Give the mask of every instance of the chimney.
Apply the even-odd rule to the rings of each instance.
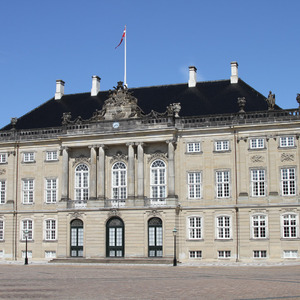
[[[196,79],[197,75],[196,77],[197,68],[194,66],[190,66],[189,69],[189,76],[188,87],[196,87],[197,77]]]
[[[100,82],[101,78],[95,75],[93,76],[92,77],[92,83],[91,96],[97,96],[98,92],[99,94],[100,88]]]
[[[56,87],[55,100],[57,100],[61,99],[64,94],[64,88],[65,82],[62,80],[56,80]]]
[[[230,80],[231,84],[238,83],[238,63],[236,62],[231,62],[231,75]]]

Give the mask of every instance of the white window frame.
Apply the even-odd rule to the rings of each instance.
[[[253,214],[251,217],[251,237],[254,239],[264,239],[268,238],[268,216],[264,214]]]
[[[283,250],[283,258],[293,259],[298,258],[298,250]]]
[[[4,235],[5,231],[4,233],[5,224],[3,219],[0,219],[0,241],[4,241]]]
[[[232,223],[231,216],[227,215],[220,215],[215,217],[217,218],[215,219],[216,223],[216,239],[228,240],[232,239]]]
[[[201,142],[188,142],[187,145],[187,153],[200,153],[201,151]]]
[[[230,171],[231,170],[217,170],[216,172],[215,170],[216,189],[216,198],[230,198],[231,190]]]
[[[58,151],[56,150],[48,150],[50,151],[46,151],[46,161],[57,161],[58,159]]]
[[[200,199],[202,196],[202,172],[200,171],[191,171],[193,172],[188,172],[187,177],[188,175],[188,198],[191,199]]]
[[[75,192],[74,190],[75,196],[75,200],[78,201],[87,201],[89,197],[89,187],[90,175],[89,168],[86,164],[82,163],[81,163],[76,166],[75,171]]]
[[[201,216],[189,216],[187,219],[188,237],[189,240],[202,240],[203,238],[203,233],[202,235],[203,229],[203,220]]]
[[[151,164],[150,169],[150,198],[154,200],[152,201],[164,202],[166,197],[167,197],[167,176],[166,172],[167,172],[166,164],[163,160],[159,159],[155,159]]]
[[[250,170],[251,188],[251,196],[254,197],[265,197],[266,195],[266,173],[265,169],[260,169],[256,168],[258,169],[252,169]]]
[[[112,199],[121,200],[127,199],[127,167],[125,163],[121,161],[117,161],[119,162],[114,163],[112,167]]]
[[[282,136],[284,137],[280,137],[279,142],[279,147],[283,148],[294,147],[295,147],[295,137],[293,136]]]
[[[56,258],[56,251],[52,250],[46,250],[45,253],[45,258],[47,259],[51,259]]]
[[[202,250],[190,250],[189,253],[189,258],[192,259],[201,259],[202,257]]]
[[[57,202],[57,198],[58,192],[57,194],[58,188],[58,179],[56,178],[45,178],[45,203],[52,204],[50,203],[55,203]]]
[[[22,179],[22,203],[25,204],[33,204],[34,202],[34,188],[35,184],[34,179]]]
[[[57,239],[57,220],[55,219],[46,219],[44,222],[44,237],[45,241],[56,241]]]
[[[280,172],[281,192],[282,196],[295,196],[297,191],[296,189],[297,185],[296,178],[296,168],[294,167],[283,167],[285,168],[281,168]]]
[[[26,163],[35,162],[35,153],[33,152],[24,152],[23,155],[23,162]]]
[[[263,259],[267,258],[267,251],[265,250],[253,250],[253,258],[256,259]]]
[[[297,239],[299,235],[299,218],[298,214],[292,212],[290,213],[286,213],[282,215],[281,216],[281,237],[284,239]]]
[[[0,180],[0,204],[5,204],[6,202],[6,180]]]
[[[7,163],[7,153],[0,153],[0,164],[4,164]]]
[[[21,231],[20,236],[21,234],[21,240],[24,241],[26,240],[25,233],[26,229],[28,232],[27,240],[30,241],[32,241],[34,238],[34,221],[31,219],[24,219],[22,220],[21,221]]]
[[[249,142],[249,148],[252,149],[264,149],[265,147],[265,139],[263,138],[251,138]]]
[[[218,258],[223,259],[227,259],[231,258],[231,251],[229,250],[218,250]]]
[[[27,250],[27,258],[32,258],[32,250]],[[22,258],[24,259],[26,256],[26,251],[24,250],[22,250]]]
[[[215,151],[217,152],[221,152],[230,151],[230,141],[228,140],[219,140],[215,141]]]

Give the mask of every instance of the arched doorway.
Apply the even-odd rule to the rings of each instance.
[[[148,220],[148,256],[151,257],[162,257],[163,253],[163,243],[162,224],[162,220],[159,218],[155,217]]]
[[[109,257],[124,257],[124,225],[123,221],[119,218],[114,217],[116,218],[112,218],[107,222],[106,229],[106,256]]]
[[[71,230],[70,245],[70,253],[71,257],[82,257],[83,255],[83,223],[82,221],[78,219],[73,219],[75,220],[72,220],[70,225]]]

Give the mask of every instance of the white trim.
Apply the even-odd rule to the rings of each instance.
[[[215,238],[218,240],[228,240],[232,239],[232,216],[230,215],[225,214],[221,214],[216,216],[215,217]],[[223,226],[219,226],[219,221],[218,223],[219,218],[229,218],[229,226],[225,226],[227,225],[223,224]],[[226,228],[229,228],[229,237],[220,237],[219,234],[219,228],[223,228],[222,233],[223,231],[223,235],[226,235]],[[224,220],[222,221],[224,222]]]

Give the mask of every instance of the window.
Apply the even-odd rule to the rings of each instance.
[[[21,230],[22,228],[21,235],[21,240],[26,240],[26,238],[25,234],[27,230],[27,240],[33,240],[33,221],[28,219],[24,220],[22,222]]]
[[[298,219],[296,214],[286,214],[282,216],[282,234],[283,238],[295,238],[297,237],[297,233]]]
[[[51,259],[56,258],[56,251],[45,251],[45,258],[47,259]]]
[[[166,167],[165,163],[161,160],[155,160],[151,165],[150,171],[151,173],[150,183],[151,189],[150,194],[152,195],[149,197],[156,199],[166,198]]]
[[[0,241],[3,241],[4,239],[4,221],[2,220],[0,220]]]
[[[80,164],[76,167],[75,172],[75,200],[88,200],[89,194],[89,168],[84,164]]]
[[[58,159],[58,152],[56,151],[47,151],[46,154],[46,161],[57,161]]]
[[[219,251],[218,252],[218,258],[230,258],[231,256],[231,251],[227,250],[221,250]]]
[[[201,172],[189,172],[188,175],[188,194],[190,199],[201,198]]]
[[[189,217],[188,220],[188,231],[189,239],[201,239],[202,237],[202,222],[201,217]]]
[[[283,257],[286,258],[298,258],[298,251],[296,250],[284,250],[283,253]]]
[[[230,180],[229,171],[217,171],[216,174],[216,180],[217,188],[216,186],[217,192],[217,198],[228,198],[230,195]]]
[[[5,153],[0,153],[0,164],[3,164],[7,162],[7,154]]]
[[[22,194],[23,204],[32,204],[34,199],[34,180],[32,179],[23,179],[22,184]]]
[[[35,157],[34,156],[34,152],[25,152],[23,157],[23,161],[26,162],[34,162]]]
[[[266,238],[267,236],[267,217],[264,215],[253,215],[252,218],[252,237],[255,238]]]
[[[6,181],[0,181],[0,204],[4,204],[6,201]]]
[[[230,239],[231,237],[231,232],[230,217],[228,216],[221,216],[217,217],[217,239]]]
[[[229,151],[229,142],[228,140],[224,140],[222,141],[216,141],[215,144],[215,151]]]
[[[50,219],[49,220],[45,220],[45,240],[50,241],[52,240],[56,240],[56,220]]]
[[[283,168],[285,169],[281,169],[281,185],[282,195],[285,196],[289,196],[296,195],[296,185],[295,168]]]
[[[57,199],[57,179],[46,179],[45,182],[45,199],[46,203],[56,203]]]
[[[127,174],[126,165],[122,162],[118,162],[113,165],[112,170],[112,198],[115,199],[126,199],[127,197]]]
[[[254,250],[253,253],[253,258],[266,258],[267,256],[267,251],[265,250]]]
[[[266,178],[265,174],[265,170],[261,169],[257,169],[255,170],[251,170],[251,186],[252,196],[257,197],[265,196],[266,194],[266,181],[265,183]]]
[[[201,250],[198,250],[194,251],[189,251],[189,258],[202,258],[202,252]]]
[[[264,139],[262,138],[256,138],[254,139],[250,139],[250,149],[263,149],[264,147]]]
[[[280,147],[294,147],[295,145],[295,141],[293,136],[288,136],[286,137],[280,137]]]
[[[194,153],[201,152],[200,142],[190,142],[192,143],[187,143],[187,152],[190,153]]]

